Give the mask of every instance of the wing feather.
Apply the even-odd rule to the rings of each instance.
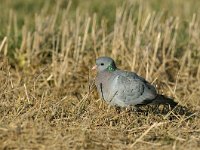
[[[142,104],[155,98],[157,94],[155,88],[149,83],[144,79],[141,77],[137,76],[137,74],[128,72],[124,72],[122,73],[118,73],[114,78],[112,82],[112,87],[110,87],[111,89],[109,96],[110,102],[112,101],[116,101],[112,103],[120,103],[124,105],[135,105]]]

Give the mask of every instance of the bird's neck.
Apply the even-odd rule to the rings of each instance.
[[[113,71],[117,70],[117,66],[116,68],[115,64],[112,64],[108,66],[106,70],[106,71],[111,72],[115,72]]]

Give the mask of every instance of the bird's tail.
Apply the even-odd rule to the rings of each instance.
[[[174,101],[174,100],[163,95],[157,95],[157,96],[152,102],[152,104],[161,104],[170,105],[171,108],[174,108],[178,103]]]

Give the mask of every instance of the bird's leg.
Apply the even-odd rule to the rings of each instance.
[[[121,112],[121,108],[117,106],[115,106],[115,111],[119,114]]]
[[[163,110],[162,113],[166,114],[173,109],[170,107],[171,106],[167,104],[163,106]]]

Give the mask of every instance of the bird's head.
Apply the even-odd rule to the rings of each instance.
[[[105,71],[112,72],[116,70],[117,68],[113,59],[109,57],[100,57],[96,59],[96,64],[92,69],[92,70],[96,69],[98,72]]]

